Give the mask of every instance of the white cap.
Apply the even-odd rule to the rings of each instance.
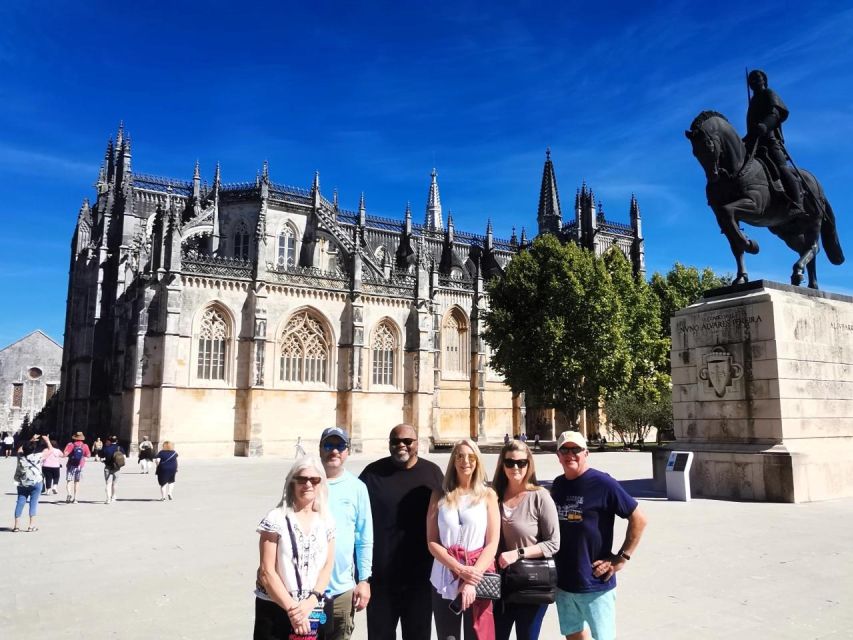
[[[583,449],[587,449],[587,444],[585,439],[581,433],[577,431],[565,431],[558,436],[557,447],[558,451],[565,443],[573,444]]]

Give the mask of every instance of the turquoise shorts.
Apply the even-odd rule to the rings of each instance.
[[[589,627],[593,640],[615,640],[615,609],[616,599],[615,588],[607,591],[586,593],[571,593],[556,588],[556,602],[561,634],[568,635],[583,631],[585,627]]]

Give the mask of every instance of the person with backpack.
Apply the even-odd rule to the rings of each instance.
[[[65,448],[63,454],[67,458],[66,467],[66,486],[67,492],[66,503],[77,503],[77,496],[82,475],[82,471],[85,466],[87,459],[91,457],[91,452],[88,446],[85,442],[85,437],[83,433],[78,431],[72,437],[72,442],[68,443]]]
[[[43,488],[43,476],[41,468],[41,464],[44,451],[40,446],[39,436],[34,436],[32,440],[25,443],[19,452],[14,479],[17,484],[17,500],[14,515],[14,524],[12,532],[20,532],[19,523],[26,503],[29,502],[29,524],[26,531],[33,532],[38,530],[35,524],[39,499]],[[47,451],[52,451],[52,446],[47,435],[41,435],[40,439],[44,441]]]
[[[117,436],[113,435],[108,438],[108,444],[103,448],[104,468],[105,490],[106,496],[105,505],[115,501],[116,485],[119,471],[126,464],[126,454],[118,442]]]

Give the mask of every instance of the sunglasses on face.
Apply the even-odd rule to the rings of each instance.
[[[310,482],[313,486],[317,486],[322,482],[322,478],[318,476],[314,477],[302,476],[294,476],[293,481],[297,484],[304,485]]]
[[[507,468],[511,468],[516,467],[520,469],[524,469],[528,466],[529,462],[527,459],[512,459],[504,458],[503,461],[503,465]]]
[[[341,442],[333,443],[335,442],[326,442],[322,444],[322,449],[326,452],[330,452],[334,451],[343,452],[347,450],[349,446],[345,443]]]
[[[585,449],[578,447],[562,447],[557,451],[562,455],[567,455],[571,454],[576,456],[581,454]]]
[[[475,454],[457,453],[455,456],[456,460],[462,462],[466,461],[476,463],[477,459]]]
[[[390,446],[397,446],[401,444],[405,445],[407,447],[411,446],[416,440],[412,438],[399,438],[393,437],[389,439]]]

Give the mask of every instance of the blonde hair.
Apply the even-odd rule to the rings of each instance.
[[[281,500],[277,506],[287,514],[293,513],[295,504],[294,478],[301,470],[310,469],[317,472],[317,476],[322,478],[321,484],[314,487],[315,495],[312,509],[325,518],[327,511],[327,502],[328,494],[326,473],[320,460],[312,455],[303,457],[296,461],[291,468],[286,477]]]
[[[535,471],[534,457],[527,444],[519,440],[512,440],[502,447],[498,460],[498,465],[493,478],[492,487],[497,494],[501,502],[508,486],[508,481],[503,463],[505,455],[509,452],[520,452],[526,454],[528,463],[523,481],[526,490],[537,490],[542,488],[538,486]]]
[[[174,449],[174,444],[170,441],[166,440],[168,441],[164,441],[162,445],[162,449],[168,451],[173,451]]]
[[[486,497],[491,490],[486,485],[486,475],[482,456],[478,446],[473,440],[466,438],[456,442],[453,447],[450,458],[444,477],[442,486],[444,495],[440,502],[450,507],[455,507],[462,495],[471,495],[472,503],[476,504]],[[465,446],[470,448],[474,454],[476,463],[470,487],[463,490],[459,485],[458,478],[455,467],[456,456],[460,447]]]

